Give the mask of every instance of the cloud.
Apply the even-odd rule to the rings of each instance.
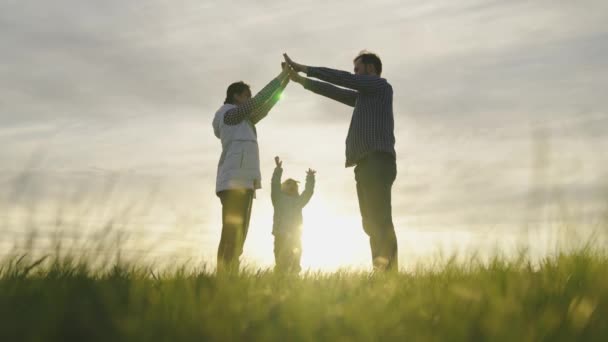
[[[395,186],[397,206],[405,213],[422,212],[432,224],[450,216],[447,212],[483,208],[506,220],[503,208],[521,208],[536,155],[536,136],[543,131],[549,136],[552,168],[570,170],[571,185],[566,195],[596,204],[600,199],[589,185],[589,179],[600,184],[608,164],[606,131],[608,68],[607,2],[590,0],[580,3],[537,1],[377,1],[371,6],[360,6],[350,2],[242,1],[218,2],[186,0],[172,3],[156,0],[143,2],[58,0],[51,3],[8,1],[0,2],[0,37],[3,63],[0,67],[0,161],[5,179],[9,179],[40,150],[48,155],[39,170],[53,176],[59,189],[77,174],[92,184],[105,173],[132,173],[142,181],[124,187],[144,188],[160,176],[175,188],[177,202],[203,194],[206,203],[213,203],[214,175],[220,144],[211,133],[211,116],[221,104],[227,84],[245,79],[257,92],[278,73],[281,53],[288,52],[300,62],[350,70],[352,59],[364,47],[380,54],[384,62],[385,75],[395,90],[395,116],[400,175]],[[263,175],[269,175],[273,155],[283,155],[295,171],[310,166],[318,168],[325,195],[357,215],[351,169],[344,170],[344,143],[352,109],[290,84],[285,98],[259,127]]]

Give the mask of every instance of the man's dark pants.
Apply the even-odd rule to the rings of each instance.
[[[253,190],[244,189],[240,190],[229,190],[221,191],[219,195],[222,205],[222,222],[223,226],[217,255],[218,271],[230,270],[234,271],[238,270],[239,264],[239,258],[242,253],[249,226],[253,199]]]
[[[398,270],[398,251],[396,235],[392,219],[391,194],[391,189],[397,174],[395,157],[391,154],[382,152],[373,152],[357,163],[355,170],[355,176],[359,203],[364,231],[369,236],[373,262],[378,257],[383,257],[388,261],[387,270]]]

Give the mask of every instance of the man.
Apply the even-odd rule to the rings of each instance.
[[[374,270],[398,270],[398,246],[392,219],[391,198],[391,189],[396,177],[396,162],[393,108],[393,89],[386,79],[380,77],[382,70],[382,63],[379,57],[372,53],[363,51],[354,60],[354,75],[348,72],[319,67],[312,67],[295,62],[285,53],[284,58],[294,71],[290,75],[292,81],[302,84],[304,88],[342,103],[354,108],[346,142],[346,167],[355,166],[355,176],[359,203],[363,227],[370,240]],[[300,76],[298,72],[306,73],[308,77],[318,78],[325,83]]]

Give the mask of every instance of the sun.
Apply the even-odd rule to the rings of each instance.
[[[338,196],[325,196],[319,191],[303,210],[302,243],[302,254],[301,265],[303,270],[330,272],[340,269],[365,270],[371,268],[371,255],[368,236],[363,232],[361,220],[358,210],[347,211],[338,209],[335,203],[342,201]],[[271,233],[272,226],[273,210],[272,206],[263,206],[252,213],[252,222],[245,246],[245,259],[250,261],[252,265],[264,265],[273,266],[275,262],[273,251],[273,237]]]
[[[341,268],[364,268],[370,259],[370,253],[367,235],[362,230],[360,217],[339,212],[333,209],[333,206],[322,198],[316,198],[303,210],[304,221],[302,239],[302,268],[307,269],[329,271]]]

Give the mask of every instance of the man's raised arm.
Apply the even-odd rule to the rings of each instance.
[[[283,54],[287,63],[297,72],[304,72],[310,77],[312,77],[343,87],[356,90],[363,93],[372,93],[386,86],[388,81],[375,75],[357,75],[344,71],[321,67],[312,67],[294,62],[287,54]]]
[[[356,91],[340,88],[325,82],[321,82],[303,77],[299,75],[293,69],[290,73],[291,80],[302,85],[306,89],[318,94],[342,103],[349,106],[354,107],[355,105],[358,94]]]
[[[321,67],[307,67],[307,75],[333,84],[347,88],[356,90],[363,93],[372,93],[386,86],[387,84],[386,80],[374,75],[357,75],[344,71]]]

